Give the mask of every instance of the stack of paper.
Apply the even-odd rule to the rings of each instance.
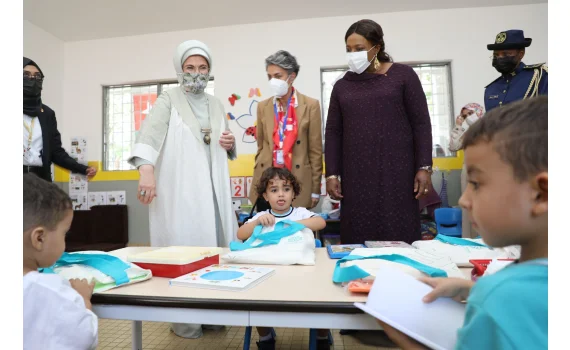
[[[433,349],[440,350],[454,349],[457,338],[457,331],[463,324],[465,313],[465,305],[448,298],[441,298],[429,304],[423,303],[422,298],[431,291],[431,287],[396,269],[381,269],[376,275],[376,279],[369,294],[367,304],[355,303],[355,306],[367,313],[406,334],[421,343]]]

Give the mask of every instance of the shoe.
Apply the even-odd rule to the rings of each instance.
[[[273,339],[262,341],[260,341],[256,343],[258,347],[258,350],[275,350],[275,344],[276,342],[274,338],[271,338]]]
[[[331,349],[328,337],[327,339],[317,339],[317,350],[329,350]]]

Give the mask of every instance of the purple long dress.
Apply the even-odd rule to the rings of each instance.
[[[413,191],[415,175],[421,166],[432,166],[432,136],[431,123],[426,98],[419,79],[414,70],[406,65],[394,63],[386,73],[381,75],[365,73],[359,74],[349,72],[335,84],[331,96],[326,127],[325,148],[326,175],[340,175],[343,198],[341,206],[341,240],[343,244],[362,243],[367,240],[397,240],[409,243],[420,239],[420,223],[419,206]]]

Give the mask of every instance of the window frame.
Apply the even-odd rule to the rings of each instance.
[[[434,61],[415,61],[393,62],[396,63],[407,65],[413,68],[420,67],[445,67],[447,71],[447,85],[449,92],[449,105],[450,115],[449,122],[450,132],[453,128],[455,123],[454,112],[454,92],[453,88],[452,65],[453,64],[452,60],[436,60]],[[338,71],[342,73],[350,68],[346,65],[341,65],[339,66],[325,66],[320,68],[321,96],[321,104],[323,107],[321,110],[322,132],[323,138],[323,151],[324,153],[324,148],[326,124],[325,115],[329,110],[325,111],[324,104],[325,106],[324,85],[323,73],[325,72]],[[459,157],[457,152],[452,152],[448,150],[451,155],[444,157],[434,157],[434,159],[450,159]],[[441,146],[445,147],[448,145],[443,145]],[[430,114],[430,121],[432,117]]]
[[[109,170],[107,166],[107,152],[108,148],[107,129],[107,118],[108,98],[109,90],[113,88],[138,87],[157,85],[157,97],[161,95],[163,91],[163,86],[171,84],[179,84],[177,79],[163,79],[161,80],[157,80],[143,81],[132,83],[116,84],[102,85],[102,158],[102,170],[106,172],[117,172],[132,171],[137,169],[125,169]],[[209,82],[214,82],[214,76],[210,76]]]

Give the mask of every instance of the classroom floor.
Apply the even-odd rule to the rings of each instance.
[[[219,331],[204,330],[204,335],[198,339],[185,339],[175,336],[169,329],[170,323],[143,322],[143,349],[174,349],[178,350],[187,349],[197,350],[208,349],[223,349],[239,350],[243,349],[244,327],[227,327]],[[99,319],[99,343],[98,350],[123,349],[131,349],[131,322],[103,319]],[[378,336],[359,332],[358,338],[354,336],[341,336],[338,330],[333,330],[334,346],[330,349],[339,350],[394,350],[389,341],[384,339],[378,339]],[[276,328],[277,338],[276,349],[299,350],[308,349],[309,337],[309,329]],[[257,350],[255,343],[258,337],[254,329],[252,337],[251,350]],[[365,345],[363,341],[369,344],[373,343],[375,345]]]

